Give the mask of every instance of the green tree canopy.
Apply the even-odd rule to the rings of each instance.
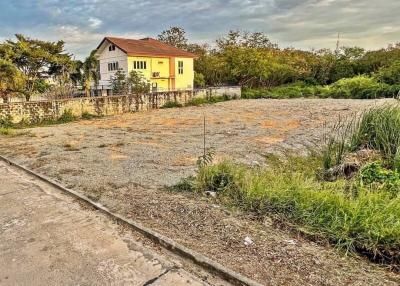
[[[25,76],[10,62],[4,59],[0,59],[0,96],[3,100],[3,102],[8,102],[9,96],[13,94],[17,94],[23,92],[25,84]]]
[[[64,84],[73,69],[71,55],[64,52],[64,41],[50,42],[29,38],[17,33],[15,41],[9,40],[0,45],[0,57],[10,60],[26,77],[25,91],[26,99],[29,100],[31,94],[36,92],[40,81],[53,76],[58,79]]]
[[[157,36],[158,40],[176,47],[182,49],[186,49],[188,45],[188,41],[186,37],[186,33],[184,29],[179,27],[174,26],[162,32]]]

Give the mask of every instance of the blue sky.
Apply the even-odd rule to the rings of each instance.
[[[75,54],[77,58],[82,58],[101,41],[104,36],[143,37],[148,36],[155,37],[163,30],[174,25],[183,27],[187,32],[188,38],[193,42],[207,42],[225,34],[231,29],[237,29],[266,32],[273,42],[278,42],[282,47],[291,46],[304,49],[317,48],[334,48],[338,31],[340,32],[342,45],[356,45],[370,49],[385,47],[389,44],[400,41],[400,0],[253,0],[215,0],[207,1],[175,0],[164,1],[144,0],[107,0],[35,0],[0,0],[0,40],[12,38],[15,33],[21,33],[31,37],[52,40],[63,39],[66,43],[66,49]]]

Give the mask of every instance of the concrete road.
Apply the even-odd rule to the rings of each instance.
[[[105,216],[97,212],[81,206],[76,200],[0,161],[0,285],[175,285],[207,285],[184,270],[176,267],[167,259],[145,248],[127,236],[123,237],[116,224]]]

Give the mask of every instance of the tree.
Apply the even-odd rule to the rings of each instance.
[[[188,46],[188,41],[185,35],[186,33],[184,29],[179,27],[173,26],[175,27],[170,27],[169,29],[164,31],[160,34],[157,36],[158,40],[178,48],[186,50]]]
[[[142,74],[135,71],[131,71],[126,81],[127,88],[130,93],[137,94],[148,93],[150,90],[150,83],[144,78]]]
[[[119,70],[115,72],[115,74],[111,77],[110,81],[110,85],[112,90],[114,94],[122,94],[127,92],[127,80],[125,72],[121,71],[123,70]]]
[[[25,75],[26,81],[24,93],[27,101],[29,101],[31,94],[37,91],[38,83],[42,80],[54,76],[61,76],[65,79],[70,67],[71,55],[63,52],[64,48],[64,41],[51,42],[33,39],[28,38],[20,34],[16,34],[16,41],[8,40],[0,46],[0,56],[3,58],[8,59]]]
[[[253,32],[253,33],[246,31],[242,32],[238,30],[230,30],[227,35],[216,40],[217,47],[221,50],[234,46],[235,47],[245,47],[261,49],[276,49],[278,46],[272,43],[266,34],[262,32]]]
[[[97,50],[93,50],[83,63],[82,67],[83,69],[83,73],[82,80],[83,84],[86,94],[86,96],[90,96],[90,89],[92,81],[97,87],[99,80],[99,62],[95,54]]]
[[[114,94],[132,94],[136,95],[150,92],[150,83],[144,78],[142,74],[135,71],[131,71],[128,75],[128,78],[123,70],[118,70],[111,79],[111,86]]]
[[[379,82],[393,85],[398,84],[400,85],[400,60],[393,62],[389,67],[385,67],[379,70],[375,77]]]
[[[0,96],[3,100],[4,104],[9,101],[9,96],[15,93],[19,93],[23,91],[25,83],[25,78],[23,74],[10,62],[0,58]]]
[[[206,83],[205,82],[205,78],[203,74],[202,73],[194,72],[194,87],[196,88],[200,88],[205,87]]]

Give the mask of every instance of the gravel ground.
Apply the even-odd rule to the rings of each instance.
[[[269,285],[399,285],[399,276],[357,257],[345,257],[342,253],[327,246],[321,246],[274,226],[267,217],[263,223],[215,205],[206,199],[164,191],[161,187],[176,183],[180,178],[193,174],[197,157],[202,154],[203,138],[203,116],[206,116],[207,146],[214,148],[217,160],[228,158],[250,164],[264,164],[264,154],[281,152],[288,149],[300,154],[306,153],[308,148],[319,144],[330,126],[345,117],[377,104],[382,104],[391,100],[342,100],[295,99],[291,100],[249,100],[231,101],[207,106],[160,110],[84,121],[61,125],[31,129],[29,134],[12,137],[0,137],[0,153],[5,155],[28,167],[58,180],[67,186],[83,192],[117,212],[134,219],[252,278]],[[245,247],[244,239],[248,235],[255,243]]]

